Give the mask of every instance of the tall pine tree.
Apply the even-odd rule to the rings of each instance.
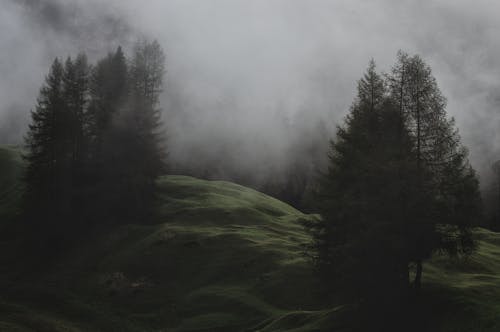
[[[130,189],[125,186],[126,179],[129,174],[120,172],[126,162],[127,147],[123,136],[132,134],[127,132],[128,128],[123,128],[118,121],[120,114],[126,107],[129,95],[128,84],[128,71],[127,60],[122,50],[119,46],[115,52],[109,54],[98,62],[92,71],[90,83],[91,99],[89,110],[89,126],[87,132],[91,144],[89,170],[92,184],[92,194],[95,198],[92,203],[94,205],[93,214],[103,221],[113,221],[119,218],[123,218],[119,212],[124,203],[121,196]]]
[[[157,42],[140,41],[136,44],[132,58],[129,65],[127,85],[127,102],[120,107],[114,119],[112,127],[114,139],[120,142],[114,148],[113,154],[116,162],[113,170],[120,181],[120,210],[125,216],[142,219],[147,219],[151,213],[155,192],[155,182],[158,176],[166,172],[166,149],[162,132],[160,117],[159,99],[163,83],[165,55]]]
[[[31,114],[32,119],[26,139],[27,153],[24,157],[27,162],[27,168],[25,177],[27,185],[26,200],[29,205],[26,211],[35,214],[40,213],[39,209],[43,208],[47,213],[55,216],[59,208],[57,199],[60,194],[57,187],[60,165],[65,161],[64,146],[65,136],[63,132],[65,122],[63,91],[63,84],[64,68],[59,59],[56,58],[53,63],[39,94],[36,108]]]
[[[88,66],[84,55],[79,55],[75,62],[69,57],[63,67],[59,59],[55,59],[41,89],[36,108],[32,113],[32,119],[26,139],[27,152],[24,157],[27,163],[25,178],[27,187],[25,198],[27,219],[35,224],[34,228],[42,241],[48,240],[56,244],[62,241],[65,229],[75,224],[78,214],[75,212],[81,187],[77,180],[81,177],[84,158],[84,127],[87,96],[87,80]]]
[[[68,197],[73,215],[78,215],[84,208],[85,203],[87,180],[86,169],[88,165],[89,142],[86,133],[88,125],[89,81],[89,75],[90,69],[85,54],[79,54],[74,61],[67,57],[63,78],[63,95],[65,111],[67,118],[65,126],[69,157],[69,161],[67,166],[68,178],[65,184],[67,192],[72,192]]]
[[[420,288],[422,271],[422,261],[427,258],[438,248],[446,249],[450,254],[469,253],[474,247],[471,228],[481,215],[481,207],[478,180],[467,158],[467,150],[461,145],[459,136],[453,120],[448,118],[446,112],[446,100],[439,89],[430,69],[418,55],[412,56],[400,51],[397,58],[397,62],[388,78],[390,89],[390,96],[394,103],[398,103],[403,127],[409,132],[413,142],[413,154],[417,178],[415,204],[410,218],[408,239],[410,260],[415,263],[416,269],[414,284],[416,288]]]
[[[416,289],[420,289],[423,261],[436,251],[444,250],[453,255],[472,252],[474,245],[471,228],[481,212],[477,178],[467,159],[467,151],[462,145],[453,121],[447,118],[445,108],[446,103],[428,66],[417,56],[411,57],[401,52],[391,74],[385,80],[377,74],[373,62],[358,85],[358,94],[344,125],[338,129],[336,140],[332,145],[329,170],[321,182],[318,199],[322,219],[309,225],[315,240],[313,244],[315,259],[321,269],[345,289],[361,298],[377,297],[377,289],[386,294],[391,291],[402,294],[410,284],[410,266],[413,262],[416,268],[413,283]]]
[[[361,298],[388,296],[388,290],[394,288],[396,293],[406,287],[408,278],[407,271],[407,260],[404,253],[404,228],[401,224],[401,212],[393,205],[400,198],[400,185],[411,186],[397,179],[403,157],[400,143],[399,116],[397,108],[387,96],[383,79],[375,70],[375,63],[371,61],[366,74],[358,83],[358,93],[343,127],[338,128],[336,139],[331,146],[329,171],[322,178],[317,198],[319,211],[323,217],[318,222],[308,225],[314,236],[313,255],[324,276],[330,281],[333,276],[337,291],[344,290],[350,296]],[[409,156],[411,149],[411,142],[406,134],[403,138],[405,159]],[[403,180],[408,180],[412,177],[406,176]],[[409,174],[409,170],[405,168],[405,172]]]

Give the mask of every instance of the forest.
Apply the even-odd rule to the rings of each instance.
[[[55,47],[40,61],[41,77],[21,67],[0,66],[3,100],[21,99],[5,108],[0,115],[0,331],[361,331],[498,331],[500,327],[500,151],[485,143],[499,118],[477,109],[461,112],[465,98],[455,93],[454,87],[465,94],[467,83],[451,83],[446,77],[447,66],[429,52],[412,46],[393,49],[389,60],[374,48],[363,54],[352,79],[307,77],[298,90],[274,88],[280,74],[267,71],[255,74],[252,66],[237,70],[230,61],[210,68],[218,75],[194,61],[187,71],[211,79],[194,84],[178,73],[182,64],[168,41],[181,48],[190,48],[150,33],[132,33],[133,26],[112,14],[111,7],[93,7],[78,0],[67,3],[51,0],[37,2],[8,0],[5,10],[60,41],[69,36],[62,49]],[[330,112],[334,105],[321,101],[323,88],[332,99],[348,99],[339,117]],[[14,86],[8,76],[27,71],[33,81]],[[217,10],[246,9],[260,13],[261,3],[247,9],[244,1],[239,5],[220,4]],[[180,6],[150,4],[143,8],[153,21],[153,8],[184,11]],[[258,62],[262,53],[271,60],[274,47],[244,58]],[[470,113],[485,125],[479,128],[465,121]],[[30,108],[23,109],[29,91],[36,91]],[[220,74],[235,71],[227,86]],[[239,38],[229,41],[230,48],[242,47]],[[6,52],[0,59],[14,63],[16,58]],[[84,34],[86,38],[75,48],[70,45]],[[103,19],[95,9],[110,10]],[[241,69],[248,81],[235,79]],[[94,25],[111,35],[102,37]]]

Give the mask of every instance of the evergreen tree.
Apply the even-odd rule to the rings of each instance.
[[[154,186],[156,178],[165,171],[165,153],[161,132],[159,97],[162,87],[165,57],[158,42],[142,42],[137,44],[129,67],[123,51],[119,48],[102,60],[91,70],[85,55],[80,54],[74,60],[69,56],[63,65],[57,58],[54,62],[39,97],[26,140],[28,153],[25,157],[28,165],[26,176],[28,188],[26,197],[27,209],[37,215],[43,210],[48,220],[57,221],[71,220],[67,225],[75,225],[77,220],[110,218],[114,220],[122,218],[142,218],[150,214],[154,195]]]
[[[141,141],[140,146],[141,151],[140,155],[143,157],[141,170],[146,177],[153,181],[165,171],[165,166],[166,150],[164,144],[164,138],[160,132],[161,127],[159,102],[159,98],[163,85],[163,77],[165,73],[165,56],[161,47],[157,41],[150,42],[142,41],[137,43],[131,65],[130,79],[131,89],[131,113],[134,119],[134,126]]]
[[[407,135],[402,141],[405,145],[400,145],[399,114],[396,107],[386,95],[383,78],[375,72],[375,63],[371,61],[366,74],[358,83],[358,94],[343,127],[338,128],[336,140],[331,144],[330,166],[326,175],[322,178],[317,199],[322,219],[315,223],[308,225],[314,236],[314,257],[324,275],[329,279],[333,276],[338,290],[345,290],[349,296],[355,295],[362,298],[383,296],[389,298],[388,290],[392,288],[399,291],[407,285],[407,260],[404,253],[404,229],[401,225],[400,210],[394,208],[393,203],[399,200],[401,182],[397,181],[400,169],[401,147],[405,147],[406,156],[410,155],[411,143]]]
[[[32,119],[26,139],[27,152],[24,157],[27,163],[25,178],[27,187],[25,198],[25,209],[27,218],[31,223],[36,222],[34,234],[38,235],[40,242],[49,241],[56,247],[63,244],[64,234],[68,228],[75,226],[80,219],[81,205],[81,198],[84,194],[85,181],[83,181],[87,145],[85,133],[87,104],[88,100],[88,65],[85,55],[81,54],[74,61],[69,57],[63,66],[59,59],[55,59],[44,84],[41,89],[36,108],[32,113]]]
[[[57,204],[57,198],[58,194],[56,183],[59,175],[58,171],[60,163],[64,161],[63,148],[64,136],[62,132],[64,122],[64,116],[63,81],[64,69],[59,59],[55,58],[44,84],[40,90],[36,108],[31,112],[32,122],[29,126],[29,130],[26,139],[27,154],[24,157],[27,162],[27,168],[25,177],[27,185],[28,202],[34,205],[38,203],[38,198],[45,197],[47,210],[54,212],[58,209]],[[38,213],[29,209],[27,211]]]
[[[454,124],[454,120],[446,118],[446,100],[439,89],[430,69],[418,55],[411,57],[400,50],[397,62],[388,78],[391,97],[394,103],[399,103],[402,125],[409,133],[414,143],[413,152],[417,174],[417,184],[413,210],[410,216],[408,239],[410,260],[416,264],[414,286],[420,289],[422,269],[422,261],[427,258],[438,248],[446,249],[450,254],[469,253],[474,247],[471,234],[471,227],[481,214],[479,189],[478,181],[467,159],[467,151],[460,143],[460,138]]]
[[[371,62],[367,72],[358,84],[358,94],[344,125],[338,129],[336,141],[332,144],[329,172],[322,178],[318,195],[319,210],[323,219],[308,225],[314,236],[314,258],[325,275],[332,277],[348,292],[362,298],[377,297],[392,291],[401,295],[409,285],[410,266],[413,262],[416,267],[414,285],[416,289],[420,288],[423,260],[438,250],[444,250],[450,255],[467,254],[474,249],[471,227],[480,214],[480,199],[477,178],[467,159],[467,151],[461,144],[454,122],[446,117],[445,102],[428,67],[418,56],[412,57],[399,52],[398,62],[385,82],[375,71],[375,64]]]
[[[65,111],[67,115],[67,122],[65,126],[68,153],[70,154],[68,164],[66,168],[68,173],[67,180],[64,184],[66,188],[64,191],[68,193],[67,197],[72,201],[70,203],[73,214],[79,215],[82,210],[86,193],[87,182],[86,181],[86,169],[88,165],[88,151],[89,145],[88,138],[85,132],[88,124],[89,80],[89,66],[85,54],[79,54],[74,61],[68,56],[65,65],[63,79],[63,96]]]
[[[85,132],[87,124],[87,108],[89,100],[89,67],[85,54],[79,54],[75,60],[68,58],[65,65],[65,71],[63,79],[64,85],[64,99],[66,110],[70,119],[70,123],[68,127],[68,134],[71,138],[72,159],[76,168],[80,168],[86,157],[86,146],[88,145]]]
[[[24,210],[32,228],[32,234],[36,236],[36,242],[40,245],[51,243],[54,250],[59,245],[63,237],[64,222],[71,210],[71,198],[72,192],[70,183],[71,179],[72,149],[70,131],[71,115],[68,111],[65,99],[65,70],[59,59],[56,58],[53,63],[40,92],[35,110],[31,113],[32,119],[26,139],[26,146],[27,152],[24,156],[27,163],[25,178],[26,183],[25,204]]]
[[[128,69],[125,56],[121,47],[118,47],[116,52],[108,54],[108,56],[98,62],[92,72],[91,83],[91,95],[90,118],[91,127],[90,133],[95,149],[94,154],[98,154],[97,159],[102,158],[101,151],[107,135],[112,127],[112,121],[119,111],[125,105],[128,95]]]
[[[90,172],[93,185],[92,192],[95,217],[105,220],[113,220],[122,216],[119,212],[124,203],[122,197],[128,189],[124,184],[125,178],[130,174],[120,172],[126,161],[123,157],[127,152],[126,142],[122,138],[128,129],[120,126],[117,120],[127,103],[129,94],[128,87],[128,68],[125,56],[120,46],[115,52],[108,54],[105,58],[101,59],[93,69],[91,77],[90,89],[91,100],[89,110],[89,122],[88,135],[91,143],[90,160]]]
[[[100,61],[93,70],[91,84],[90,125],[89,133],[93,147],[91,155],[95,196],[100,197],[96,202],[99,211],[105,213],[106,217],[114,220],[135,218],[144,219],[151,211],[151,203],[154,199],[154,185],[157,177],[165,172],[165,148],[161,131],[159,100],[163,81],[165,56],[158,43],[142,41],[135,46],[133,57],[128,63],[121,48]]]
[[[159,96],[162,90],[165,57],[161,48],[157,42],[140,41],[135,47],[128,71],[125,70],[120,50],[109,62],[114,64],[109,67],[114,68],[112,77],[117,79],[115,83],[122,82],[124,72],[128,73],[125,86],[120,86],[121,91],[127,91],[125,102],[121,103],[122,94],[118,95],[116,99],[108,98],[114,106],[110,108],[112,123],[108,132],[109,149],[105,153],[112,158],[111,169],[113,173],[112,190],[120,205],[114,212],[122,217],[143,219],[148,217],[152,209],[151,205],[154,200],[155,182],[157,177],[165,172],[165,148],[161,131]]]
[[[116,123],[122,145],[126,150],[119,152],[121,161],[119,173],[127,179],[125,184],[129,189],[130,195],[127,199],[129,208],[135,211],[130,214],[143,215],[151,210],[150,205],[154,197],[154,191],[156,178],[165,172],[166,168],[165,160],[166,156],[164,138],[161,133],[161,128],[159,102],[159,96],[162,90],[165,56],[160,46],[156,41],[152,42],[141,41],[136,44],[130,65],[129,80],[129,93],[127,105],[121,110]]]

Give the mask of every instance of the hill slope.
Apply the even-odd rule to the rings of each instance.
[[[309,331],[347,331],[344,308],[327,308],[321,303],[310,264],[303,254],[303,245],[310,240],[301,225],[301,221],[315,216],[306,215],[280,201],[248,188],[222,181],[206,181],[183,176],[166,176],[159,179],[160,199],[157,223],[153,225],[136,224],[123,226],[107,233],[97,235],[76,250],[67,253],[61,261],[42,274],[19,274],[4,267],[1,279],[0,308],[0,330],[15,331]],[[481,240],[480,250],[466,262],[448,263],[438,256],[425,266],[423,302],[435,304],[427,311],[434,331],[499,331],[500,324],[500,234],[477,230]],[[15,150],[0,148],[0,170],[11,170],[0,173],[0,195],[2,209],[11,211],[22,187],[17,179],[20,162]],[[12,256],[12,251],[5,249],[0,256]]]
[[[232,331],[267,325],[291,312],[317,309],[310,266],[303,254],[303,244],[309,240],[299,222],[303,219],[312,218],[277,200],[251,189],[227,182],[205,181],[183,176],[166,176],[159,179],[161,203],[158,209],[158,223],[153,225],[134,224],[121,227],[109,234],[97,236],[89,243],[68,254],[62,262],[43,275],[16,277],[14,282],[6,281],[7,285],[0,308],[0,326],[16,327],[20,330],[143,330],[199,331],[203,330]],[[0,149],[0,164],[3,169],[20,169],[14,149]],[[0,180],[9,185],[2,188],[2,194],[13,202],[16,198],[9,193],[22,187],[12,174],[3,173]]]

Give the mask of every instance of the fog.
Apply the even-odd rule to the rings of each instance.
[[[254,182],[265,181],[290,163],[307,163],[310,156],[326,149],[328,138],[334,137],[334,129],[347,112],[354,96],[356,83],[372,57],[381,71],[389,71],[399,49],[420,54],[431,66],[444,95],[448,98],[448,113],[455,117],[465,145],[469,147],[471,159],[483,178],[487,178],[492,161],[500,158],[500,38],[499,3],[491,0],[462,1],[452,0],[418,1],[386,0],[375,1],[265,0],[148,0],[113,0],[109,1],[87,0],[3,0],[0,6],[0,140],[10,143],[20,143],[31,107],[35,105],[38,90],[53,58],[85,51],[93,60],[122,45],[127,49],[136,38],[146,37],[159,40],[167,55],[167,72],[162,102],[164,123],[167,129],[170,160],[174,170],[211,168],[216,177],[232,177],[236,169],[243,178],[250,176]]]

